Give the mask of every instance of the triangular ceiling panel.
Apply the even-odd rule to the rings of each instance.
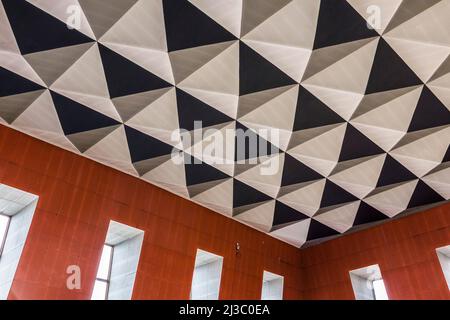
[[[384,31],[396,13],[401,4],[404,0],[347,0],[352,6],[367,22],[367,24],[381,35]]]
[[[120,123],[72,100],[54,92],[51,92],[54,104],[64,131],[67,135],[96,129],[105,127],[114,126]]]
[[[236,123],[235,138],[235,161],[240,162],[248,162],[245,160],[252,160],[260,158],[260,157],[265,158],[274,154],[279,153],[279,149],[268,141],[265,137],[252,130],[238,122]]]
[[[329,178],[332,181],[360,199],[361,199],[368,195],[375,188],[382,169],[385,158],[385,154],[370,156],[353,160],[345,161],[338,164]]]
[[[230,41],[236,39],[234,36],[210,17],[188,1],[179,1],[163,0],[164,16],[166,29],[167,45],[169,51],[173,51],[222,42]]]
[[[51,86],[55,80],[56,80],[76,62],[93,44],[91,42],[77,45],[70,46],[32,53],[24,56],[27,61],[48,86]]]
[[[302,83],[343,91],[363,94],[370,76],[379,39],[376,36],[375,38],[371,38],[369,42],[361,41],[357,43],[362,45],[360,48],[332,64],[323,70],[302,81]],[[335,46],[336,50],[338,50],[340,46]]]
[[[312,169],[302,163],[288,154],[286,154],[284,161],[283,173],[281,182],[281,186],[286,186],[301,183],[322,179],[323,177]]]
[[[58,19],[72,28],[76,28],[80,32],[92,39],[95,40],[95,35],[89,23],[85,14],[80,6],[79,0],[60,0],[56,2],[52,2],[44,0],[26,0],[30,3],[39,8]]]
[[[11,53],[19,54],[20,52],[19,48],[16,41],[15,37],[8,18],[3,5],[0,1],[0,50]]]
[[[337,206],[325,211],[319,213],[313,217],[313,219],[335,230],[339,231],[339,233],[343,233],[350,229],[353,226],[359,205],[359,201],[355,201],[347,204]]]
[[[392,25],[386,35],[390,37],[413,40],[418,42],[434,44],[446,46],[450,46],[450,35],[446,32],[441,31],[450,29],[450,22],[447,14],[450,9],[450,4],[448,1],[432,0],[415,0],[408,6],[404,1],[397,12],[399,16],[408,12],[410,18],[397,25],[395,28],[392,28],[398,18],[396,16],[392,21]]]
[[[286,225],[295,223],[309,218],[309,217],[300,212],[297,211],[290,207],[289,207],[278,201],[276,201],[275,208],[273,224],[273,227],[278,229],[282,226],[286,226]]]
[[[354,113],[350,122],[353,126],[369,138],[385,151],[390,151],[403,137],[407,132],[420,98],[423,86],[416,86],[365,95]]]
[[[234,120],[216,109],[212,108],[208,105],[185,92],[179,89],[176,92],[177,97],[178,113],[180,128],[190,131],[194,130],[196,123],[202,128],[206,128],[211,126],[231,122]]]
[[[234,174],[236,179],[274,198],[276,197],[280,189],[280,182],[282,178],[282,170],[279,169],[283,164],[284,153],[280,153],[271,156],[262,158],[257,165],[249,166],[250,168],[241,172],[235,170]]]
[[[141,168],[142,172],[149,169],[150,170],[141,177],[142,179],[160,187],[171,190],[174,193],[183,197],[189,197],[189,192],[186,186],[185,168],[183,164],[184,155],[181,152],[177,159],[180,161],[173,161],[172,158],[164,155],[153,159],[149,159],[149,161],[145,161],[141,164],[138,164],[138,168]]]
[[[115,120],[104,115],[55,92],[51,92],[53,102],[64,132],[68,138],[82,153],[84,152],[113,131],[121,124]]]
[[[170,53],[176,80],[180,88],[188,88],[212,92],[230,94],[238,96],[239,92],[239,45],[237,41],[231,41],[222,43],[199,47]]]
[[[0,80],[2,84],[0,91],[0,97],[2,97],[24,93],[38,90],[43,89],[43,87],[15,73],[1,67],[0,68]]]
[[[131,161],[140,175],[143,175],[156,167],[165,161],[169,160],[174,149],[173,147],[155,138],[125,125],[125,131],[131,157]]]
[[[366,94],[408,87],[422,84],[422,82],[406,63],[384,39],[380,39],[372,68],[366,90]]]
[[[408,208],[412,208],[430,204],[443,201],[446,200],[424,182],[420,180],[419,180],[418,184],[417,184],[413,194],[408,205]]]
[[[16,120],[38,97],[46,90],[42,89],[3,97],[0,97],[0,103],[1,107],[0,112],[0,117],[8,123],[10,124]]]
[[[292,1],[268,18],[242,38],[245,43],[288,75],[293,79],[300,83],[312,52],[320,2],[316,1]],[[279,36],[282,32],[283,36]]]
[[[428,82],[433,75],[438,69],[450,54],[450,44],[447,46],[437,45],[433,43],[425,43],[412,40],[399,39],[386,36],[384,38],[389,44],[401,57],[414,72],[424,83]]]
[[[446,200],[450,199],[450,163],[446,163],[439,166],[432,172],[426,176],[421,179],[443,198]]]
[[[319,180],[303,183],[282,187],[281,188],[277,200],[311,217],[319,210],[321,202],[322,195],[325,187],[326,179]]]
[[[239,122],[256,131],[260,131],[263,137],[263,130],[268,131],[268,137],[264,137],[281,149],[286,150],[289,142],[292,131],[292,122],[296,108],[299,85],[289,86],[288,89],[266,103],[263,104],[239,118]],[[239,111],[242,111],[242,102],[239,107],[240,107]]]
[[[324,103],[306,89],[302,87],[300,87],[296,113],[294,123],[293,131],[303,130],[318,127],[334,124],[345,122],[338,114],[331,109]]]
[[[326,238],[337,235],[340,233],[338,231],[313,219],[311,219],[311,224],[310,222],[309,228],[308,235],[306,240],[308,241],[317,240],[322,238]]]
[[[242,12],[241,31],[240,36],[244,36],[262,23],[269,18],[274,15],[288,4],[291,0],[268,1],[250,0],[242,0]]]
[[[46,86],[44,82],[26,60],[20,53],[11,52],[4,46],[0,42],[0,68],[3,68],[15,73],[20,76],[25,78],[42,86]]]
[[[299,222],[291,224],[287,226],[282,228],[276,229],[269,234],[281,240],[293,245],[297,247],[301,247],[307,240],[308,233],[311,221],[311,219],[306,219]]]
[[[344,138],[346,131],[347,124],[343,123],[344,124],[339,124],[297,131],[293,133],[287,153],[291,155],[295,158],[304,163],[325,177],[329,175],[337,164],[338,163]]]
[[[351,124],[348,124],[344,138],[340,156],[338,161],[346,161],[350,160],[384,153],[385,152],[367,137],[358,130],[354,128]]]
[[[88,156],[94,159],[108,164],[120,170],[125,171],[131,174],[136,174],[136,170],[131,163],[130,151],[127,147],[127,141],[126,134],[124,126],[120,126],[104,138],[89,148],[85,153]]]
[[[377,182],[377,187],[383,187],[388,185],[395,184],[408,181],[417,179],[417,177],[406,168],[399,163],[399,162],[389,155],[386,156],[386,157]]]
[[[170,86],[170,84],[148,71],[137,65],[136,64],[102,45],[99,45],[100,52],[108,86],[110,97],[113,98],[151,90],[159,89]]]
[[[367,24],[363,17],[346,1],[321,1],[320,10],[314,47],[315,49],[372,37],[379,35],[373,30],[367,28]]]
[[[138,2],[138,0],[78,0],[79,3],[97,39],[101,38],[124,14]]]
[[[388,219],[389,217],[385,215],[376,209],[365,203],[365,202],[361,201],[357,212],[354,221],[354,226],[363,225],[380,221]]]
[[[450,112],[434,94],[425,86],[424,87],[421,96],[419,100],[409,127],[408,131],[410,132],[422,130],[429,128],[444,126],[450,125]]]
[[[440,164],[447,150],[449,143],[450,126],[442,126],[444,127],[429,128],[429,129],[408,133],[389,154],[398,161],[410,171],[418,177],[422,177]]]
[[[345,190],[329,180],[327,180],[325,186],[322,197],[321,204],[321,208],[331,207],[337,205],[350,202],[359,200],[353,195],[346,191]]]
[[[204,162],[200,161],[194,157],[186,155],[185,161],[186,183],[188,187],[206,183],[208,182],[221,180],[229,178],[229,176],[209,165]]]
[[[241,31],[242,12],[243,6],[243,0],[217,0],[212,2],[208,0],[188,0],[193,4],[202,11],[222,26],[236,37],[240,37]]]
[[[268,195],[264,194],[253,188],[244,183],[243,183],[236,179],[234,179],[233,190],[233,207],[238,208],[244,206],[261,203],[264,202],[272,200]]]
[[[120,44],[133,47],[138,47],[163,51],[167,51],[166,36],[165,31],[163,10],[161,1],[149,0],[151,1],[139,0],[128,11],[124,13],[100,39],[101,42],[114,43]]]
[[[240,94],[243,95],[254,92],[261,91],[273,88],[296,84],[295,81],[248,46],[242,42],[240,42]]]
[[[79,152],[78,150],[65,135],[56,110],[53,101],[51,94],[49,90],[45,90],[42,94],[17,117],[13,124],[16,127],[23,131],[28,133],[38,138],[59,146],[73,152]]]
[[[22,54],[26,54],[80,44],[93,41],[92,39],[81,33],[77,30],[68,28],[66,24],[48,13],[38,8],[24,0],[3,0],[2,2],[8,17],[10,24],[13,29],[16,40]]]
[[[390,217],[393,217],[397,215],[407,209],[416,186],[419,180],[414,180],[412,181],[406,182],[392,185],[376,189],[373,193],[366,197],[364,200],[367,204],[376,209],[382,213]]]
[[[254,207],[250,207],[246,208],[243,212],[234,212],[234,216],[237,220],[247,224],[263,232],[269,232],[272,228],[274,216],[275,202],[276,201],[272,200],[259,205]]]
[[[421,13],[432,7],[438,3],[442,0],[416,0],[414,1],[402,1],[402,2],[391,19],[388,25],[385,30],[385,34],[386,33],[392,30],[414,18],[421,15]],[[435,7],[432,11],[436,13]]]
[[[50,89],[92,109],[119,121],[120,117],[111,100],[109,95],[108,86],[102,62],[98,44],[94,44],[59,77],[50,87]]]
[[[176,84],[190,82],[184,80],[194,74],[198,70],[204,66],[231,46],[235,41],[224,42],[216,43],[179,50],[170,53],[170,58]]]

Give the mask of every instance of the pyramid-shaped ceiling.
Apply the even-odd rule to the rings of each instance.
[[[450,199],[450,0],[73,0],[2,0],[0,6],[0,122],[8,126],[142,179],[299,247],[342,234],[362,225],[368,225]]]

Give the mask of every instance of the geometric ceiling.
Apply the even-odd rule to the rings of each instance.
[[[140,178],[298,247],[324,240],[361,226],[392,218],[416,208],[450,200],[450,0],[176,0],[2,0],[0,4],[0,123]],[[372,9],[380,8],[381,15],[375,20]]]

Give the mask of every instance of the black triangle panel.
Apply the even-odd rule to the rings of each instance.
[[[39,90],[44,88],[43,87],[19,75],[1,67],[0,68],[0,97],[18,94]]]
[[[2,0],[3,5],[7,14],[9,21],[15,35],[17,43],[22,54],[26,54],[79,44],[80,44],[94,41],[75,29],[69,29],[65,23],[47,13],[24,0]]]
[[[430,204],[438,202],[444,201],[445,199],[437,193],[430,187],[424,182],[420,179],[418,182],[408,205],[408,208],[412,208]]]
[[[280,150],[268,141],[263,138],[256,133],[240,123],[236,121],[235,146],[235,161],[241,161],[255,158],[260,157],[273,155],[281,152]]]
[[[131,157],[133,163],[162,156],[171,154],[174,149],[173,147],[153,137],[139,131],[131,127],[125,126],[125,130]]]
[[[187,93],[177,88],[176,90],[178,114],[180,128],[190,131],[194,129],[194,122],[201,122],[201,127],[203,128],[233,121],[233,119],[221,112]]]
[[[449,145],[442,161],[442,163],[447,162],[449,162],[450,160],[450,145]]]
[[[190,186],[213,181],[229,178],[229,176],[221,171],[208,164],[197,159],[192,156],[185,154],[185,170],[186,180],[187,186]]]
[[[368,84],[366,90],[366,94],[368,94],[403,88],[422,84],[422,82],[406,63],[402,59],[389,45],[384,39],[380,38],[369,78]]]
[[[325,1],[321,1],[318,22],[316,32],[316,37],[314,43],[314,49],[316,49],[339,44],[358,40],[378,36],[377,32],[368,28],[366,22],[363,18],[347,1],[335,0],[327,0]]]
[[[307,90],[300,86],[296,113],[295,115],[293,131],[295,131],[324,126],[339,123],[345,122],[345,120],[332,110],[325,104]]]
[[[375,155],[386,153],[382,149],[350,124],[348,124],[346,130],[340,154],[339,161],[345,161]]]
[[[273,226],[281,225],[293,222],[304,220],[309,218],[308,216],[282,203],[278,201],[276,201],[274,215]]]
[[[242,206],[254,204],[266,201],[272,200],[271,197],[257,190],[246,184],[239,181],[240,180],[233,179],[233,208],[237,208]]]
[[[81,104],[55,92],[51,91],[52,99],[65,135],[67,135],[103,128],[120,124],[119,122],[107,116]]]
[[[389,217],[385,215],[378,210],[369,205],[362,201],[361,202],[359,208],[355,217],[354,223],[353,224],[354,226],[367,224],[370,223],[384,220],[389,218]]]
[[[262,91],[279,87],[296,84],[295,80],[294,80],[284,73],[278,68],[245,44],[240,41],[240,64],[239,68],[240,84],[240,95],[243,95],[255,92]]]
[[[172,85],[138,65],[119,54],[100,44],[99,45],[99,49],[108,86],[110,97],[113,98],[159,89],[171,86]]]
[[[308,232],[307,239],[305,240],[309,241],[327,237],[340,234],[339,233],[339,232],[317,221],[313,219],[311,219],[311,221]]]
[[[327,179],[324,189],[321,201],[320,207],[323,208],[340,204],[342,204],[358,200],[358,198],[353,195],[334,183]]]
[[[393,184],[409,181],[417,179],[418,178],[405,167],[395,159],[388,154],[387,154],[377,183],[377,187],[381,187]]]
[[[300,183],[322,179],[323,177],[318,173],[312,169],[302,163],[293,157],[286,153],[285,156],[281,186],[286,186],[294,184]]]
[[[220,25],[188,1],[184,1],[163,0],[164,15],[165,21],[168,50],[172,51],[222,42],[236,40],[236,37],[234,36]]]
[[[427,88],[429,87],[424,86],[422,93],[420,97],[411,122],[408,130],[409,132],[422,130],[434,127],[442,126],[450,124],[450,112],[434,94]]]

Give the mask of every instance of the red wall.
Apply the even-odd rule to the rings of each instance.
[[[446,283],[435,249],[450,244],[450,203],[429,210],[385,223],[378,226],[351,234],[302,250],[302,286],[304,299],[355,299],[349,276],[349,271],[374,264],[379,264],[389,298],[394,299],[450,299],[450,292]]]
[[[285,299],[299,299],[301,295],[300,285],[299,250],[264,234],[140,180],[0,125],[0,183],[39,195],[39,201],[8,299],[89,299],[91,294],[103,244],[110,219],[136,227],[145,231],[144,240],[133,295],[134,299],[188,299],[197,247],[224,256],[220,299],[260,299],[263,269],[285,275]],[[66,268],[70,265],[80,265],[82,275],[81,290],[67,290],[66,285]],[[235,243],[240,242],[240,255],[235,254]]]
[[[188,299],[196,249],[200,248],[224,256],[220,299],[256,299],[260,297],[263,269],[285,276],[284,299],[354,299],[348,271],[375,263],[379,263],[390,299],[449,299],[450,295],[434,249],[450,243],[450,204],[338,238],[310,248],[299,250],[257,231],[140,180],[0,125],[0,182],[39,195],[40,199],[8,299],[89,299],[110,218],[146,231],[133,294],[133,299]],[[67,290],[66,285],[66,268],[70,265],[79,265],[82,273],[82,290]],[[241,245],[240,255],[235,253],[235,242]]]

